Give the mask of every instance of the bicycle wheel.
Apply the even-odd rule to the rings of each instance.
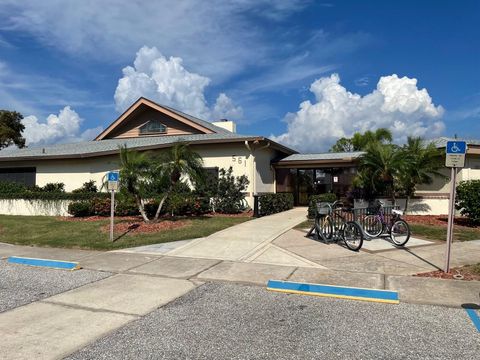
[[[376,237],[380,236],[383,232],[383,225],[380,219],[377,215],[369,215],[364,218],[363,223],[363,227],[365,234],[369,236],[370,237]]]
[[[342,232],[342,237],[345,244],[350,250],[357,251],[362,247],[363,243],[363,233],[361,228],[359,224],[355,222],[346,222],[344,228]]]
[[[319,219],[316,225],[316,229],[317,235],[318,238],[322,238],[324,240],[328,240],[332,238],[333,234],[333,225],[330,218],[328,217],[324,217]]]
[[[410,237],[410,229],[408,223],[401,219],[395,221],[391,227],[390,232],[390,236],[392,240],[393,243],[397,246],[404,246],[408,241]]]

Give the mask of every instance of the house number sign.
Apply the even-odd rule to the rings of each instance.
[[[232,157],[232,163],[240,165],[242,165],[246,166],[246,158],[242,156],[238,156],[234,155]]]

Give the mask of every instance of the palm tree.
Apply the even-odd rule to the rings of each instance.
[[[414,195],[417,185],[424,184],[432,184],[434,177],[446,178],[446,176],[438,171],[443,167],[441,153],[433,143],[425,144],[425,141],[419,137],[408,137],[407,143],[402,147],[402,151],[405,161],[399,175],[399,182],[400,188],[406,196],[405,211],[407,210],[409,199]]]
[[[369,130],[362,134],[358,132],[354,134],[351,140],[352,146],[353,144],[353,149],[357,151],[361,150],[365,150],[369,145],[376,142],[381,143],[390,143],[393,139],[391,131],[385,128],[380,128],[372,132]]]
[[[395,181],[400,171],[404,166],[404,157],[402,152],[398,151],[398,147],[396,145],[388,144],[383,144],[379,142],[372,142],[366,147],[364,156],[360,160],[360,167],[359,165],[360,175],[359,177],[362,181],[364,186],[372,188],[374,192],[378,192],[382,188],[386,189],[391,194],[393,202],[395,202]]]
[[[169,182],[169,185],[167,189],[163,194],[153,220],[158,220],[160,213],[165,201],[173,190],[175,185],[179,182],[182,177],[187,178],[193,183],[201,180],[204,174],[203,163],[201,156],[190,148],[188,144],[182,143],[176,143],[169,149],[159,155],[155,162],[157,167],[154,172],[159,177],[166,177]]]
[[[149,181],[150,173],[149,175],[150,159],[148,154],[144,152],[131,151],[124,146],[120,148],[120,161],[121,165],[120,172],[120,182],[121,188],[133,197],[141,215],[145,222],[149,222],[149,221],[144,208],[144,202],[143,198],[145,193],[145,189]]]

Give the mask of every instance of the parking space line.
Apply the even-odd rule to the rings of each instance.
[[[281,292],[317,296],[339,298],[345,299],[398,304],[399,302],[398,294],[396,291],[372,289],[340,286],[316,284],[302,283],[274,280],[270,280],[267,285],[267,290]]]
[[[73,270],[80,269],[79,263],[75,262],[71,262],[56,260],[47,259],[31,258],[11,256],[8,259],[8,263],[26,265],[32,266],[47,267],[56,269],[69,270]]]
[[[480,333],[480,318],[475,309],[465,309],[473,324]]]

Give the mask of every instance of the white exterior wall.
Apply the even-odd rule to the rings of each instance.
[[[244,143],[225,144],[211,145],[192,145],[193,149],[202,156],[205,167],[232,168],[234,176],[246,175],[250,182],[246,191],[246,199],[249,206],[253,208],[253,198],[254,192],[274,192],[274,175],[270,166],[270,160],[274,155],[276,151],[266,148],[253,150],[254,156]],[[36,184],[41,187],[48,183],[65,183],[65,191],[69,192],[80,187],[87,181],[94,180],[99,190],[103,183],[105,174],[110,171],[119,170],[119,162],[118,155],[113,155],[87,159],[49,160],[45,161],[14,163],[7,166],[15,166],[36,167]],[[0,201],[0,214],[17,215],[43,215],[62,216],[67,214],[68,201],[63,203],[59,210],[48,212],[44,211],[35,201],[13,200]]]
[[[37,200],[9,199],[5,200],[0,200],[0,214],[5,215],[43,216],[70,216],[68,213],[68,205],[71,201],[69,200],[49,201]]]
[[[30,164],[36,167],[37,171],[36,178],[36,185],[43,186],[48,183],[56,183],[61,182],[65,184],[65,191],[69,192],[80,187],[87,181],[94,180],[99,190],[102,185],[104,180],[103,178],[107,172],[114,170],[118,170],[119,166],[119,161],[118,156],[107,156],[98,158],[84,159],[59,160],[43,161]]]

